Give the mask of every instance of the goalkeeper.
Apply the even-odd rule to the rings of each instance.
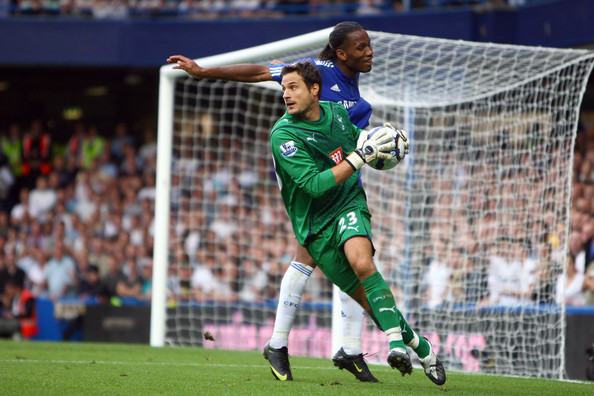
[[[409,326],[397,308],[391,290],[373,263],[374,248],[371,239],[370,216],[365,193],[359,179],[360,168],[366,163],[377,158],[388,159],[390,155],[383,152],[394,148],[398,138],[405,141],[405,153],[409,152],[406,134],[388,125],[368,138],[367,132],[351,124],[344,108],[338,104],[319,100],[322,83],[321,75],[312,63],[305,61],[286,66],[281,71],[283,96],[288,111],[275,124],[271,132],[270,144],[281,195],[299,243],[303,245],[328,279],[363,306],[377,326],[387,334],[390,350],[387,363],[404,375],[413,371],[406,346],[410,346],[417,354],[426,374],[435,384],[442,385],[446,380],[445,371],[428,341],[418,336]],[[316,140],[307,139],[315,134]]]
[[[368,125],[372,110],[371,105],[360,96],[358,85],[359,74],[370,72],[372,68],[373,52],[370,39],[365,29],[355,22],[339,22],[330,33],[328,42],[316,59],[310,59],[320,71],[324,83],[321,93],[321,99],[342,104],[348,111],[351,122],[360,128],[364,128]],[[305,286],[316,265],[306,249],[298,244],[295,257],[282,279],[273,334],[269,344],[270,350],[276,352],[270,363],[277,372],[284,372],[280,376],[274,375],[279,379],[292,379],[288,361],[288,339]],[[342,310],[342,330],[343,338],[342,347],[333,357],[334,364],[341,369],[346,369],[362,381],[377,382],[364,360],[361,348],[361,336],[364,318],[362,307],[342,291],[340,295]],[[273,80],[281,83],[281,70],[285,65],[280,63],[265,65],[245,64],[206,68],[202,68],[191,59],[180,55],[173,55],[166,60],[170,63],[176,64],[175,68],[184,70],[191,76],[198,79],[204,78],[243,82],[256,82]]]

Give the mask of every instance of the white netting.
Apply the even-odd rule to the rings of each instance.
[[[410,132],[411,154],[398,168],[382,172],[364,168],[363,178],[372,212],[376,263],[392,287],[399,307],[413,327],[432,340],[446,368],[543,377],[561,377],[563,372],[564,306],[555,305],[555,286],[566,262],[573,153],[579,108],[593,59],[592,52],[482,44],[370,32],[375,55],[373,72],[360,76],[360,92],[374,107],[371,126],[387,121]],[[171,303],[167,313],[167,338],[168,342],[221,348],[260,349],[270,337],[280,280],[294,250],[294,238],[272,173],[267,134],[284,109],[279,87],[273,83],[255,85],[214,81],[197,81],[183,76],[175,83],[169,269]],[[291,355],[332,356],[329,336],[331,289],[324,277],[316,270],[290,340]],[[369,320],[363,335],[363,348],[370,360],[385,362],[388,342]],[[291,61],[303,57],[316,57],[322,46],[273,53],[252,62],[264,64],[273,59]],[[202,340],[206,330],[215,337],[215,343]]]

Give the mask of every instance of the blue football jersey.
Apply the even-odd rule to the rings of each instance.
[[[321,60],[310,58],[303,58],[295,62],[308,60],[315,64],[322,76],[322,85],[321,100],[332,101],[340,104],[346,108],[349,114],[352,123],[358,127],[363,129],[367,127],[372,110],[371,105],[360,96],[358,85],[358,74],[354,79],[344,75],[338,67],[333,61]],[[282,80],[281,71],[285,64],[269,65],[271,74],[274,80],[280,84]]]

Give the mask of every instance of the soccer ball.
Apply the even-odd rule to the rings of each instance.
[[[367,136],[370,137],[375,133],[385,128],[393,135],[395,134],[396,144],[395,148],[387,152],[391,155],[391,159],[387,160],[380,159],[376,159],[369,162],[368,165],[375,169],[380,170],[388,170],[396,167],[405,156],[404,151],[404,142],[401,136],[392,129],[384,126],[380,126],[369,130]]]

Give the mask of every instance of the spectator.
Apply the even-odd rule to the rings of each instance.
[[[10,252],[14,252],[18,256],[22,251],[22,247],[20,242],[18,239],[18,233],[16,229],[8,225],[4,233],[0,233],[0,253]],[[8,222],[8,215],[4,212],[0,212],[0,223],[4,221]],[[2,220],[4,214],[5,220]]]
[[[241,261],[239,276],[240,289],[239,294],[239,300],[246,302],[261,302],[265,296],[265,292],[268,285],[268,273],[259,265],[260,263],[254,259],[250,258],[247,258]],[[274,285],[275,290],[278,285]]]
[[[18,281],[11,279],[6,283],[4,292],[2,296],[3,304],[5,307],[0,318],[0,336],[3,337],[9,336],[17,340],[22,337],[27,339],[35,336],[38,332],[38,327],[36,310],[35,305],[35,298],[31,292],[23,287]]]
[[[46,261],[43,252],[39,249],[33,246],[28,246],[26,244],[16,264],[26,273],[26,281],[25,286],[35,294],[33,295],[40,295],[43,290],[44,276],[43,265]]]
[[[585,296],[582,290],[584,279],[584,273],[580,273],[575,262],[575,258],[571,255],[569,255],[566,264],[566,277],[560,276],[559,275],[556,286],[556,303],[560,304],[564,303],[571,306],[583,306],[585,301]]]
[[[553,260],[552,255],[552,246],[547,242],[540,242],[537,247],[536,257],[535,278],[534,284],[532,288],[532,300],[537,304],[551,304],[555,303],[555,285],[554,280],[558,276],[555,269],[557,266]]]
[[[537,264],[529,257],[529,253],[523,242],[518,240],[514,240],[501,246],[501,252],[505,255],[502,257],[492,257],[488,280],[491,302],[499,305],[508,306],[514,306],[525,304],[532,294],[532,287],[534,283],[534,272]]]
[[[120,279],[124,277],[121,267],[119,259],[122,259],[123,263],[123,256],[120,251],[119,253],[115,252],[118,256],[117,259],[115,254],[108,256],[107,261],[107,273],[102,278],[107,290],[107,294],[111,297],[115,296],[117,293],[117,286]]]
[[[506,287],[507,277],[510,271],[508,262],[505,256],[506,249],[509,249],[509,245],[506,239],[503,239],[489,247],[488,256],[488,278],[489,304],[495,305],[499,303],[501,290]]]
[[[126,19],[129,15],[129,11],[128,4],[127,0],[93,0],[92,4],[92,14],[95,19],[118,19],[116,20]]]
[[[356,14],[361,16],[378,15],[384,12],[382,8],[384,4],[384,2],[372,0],[359,0],[357,9],[356,10]]]
[[[97,159],[101,154],[105,148],[106,143],[104,138],[98,134],[98,128],[92,124],[87,130],[85,134],[82,142],[81,153],[81,163],[80,165],[82,169],[89,169],[93,161]]]
[[[152,294],[152,270],[153,266],[152,264],[152,260],[138,264],[140,271],[140,276],[143,280],[141,291],[141,298],[150,302]]]
[[[146,166],[152,163],[152,161],[156,158],[157,152],[157,139],[155,131],[151,128],[144,129],[143,137],[144,139],[138,151],[138,156],[140,160],[143,165],[143,169],[147,170]]]
[[[22,224],[27,224],[29,217],[29,189],[26,187],[22,187],[19,191],[19,198],[16,204],[12,208],[10,212],[10,222],[13,227],[21,227]]]
[[[136,247],[136,260],[137,266],[141,267],[148,266],[148,265],[152,266],[153,261],[152,254],[152,244],[150,248],[145,244],[141,244]]]
[[[96,166],[97,172],[102,180],[111,180],[115,179],[118,175],[118,167],[115,162],[111,158],[109,150],[104,150],[99,156],[96,161]]]
[[[214,270],[215,281],[214,284],[214,294],[213,298],[218,301],[225,302],[230,302],[237,301],[238,283],[237,284],[238,275],[236,263],[232,261],[231,257],[223,249],[219,248],[216,253],[215,257],[215,261],[217,265]]]
[[[39,176],[36,181],[36,187],[30,192],[28,206],[29,212],[29,216],[34,219],[42,220],[46,220],[48,214],[54,207],[57,201],[57,192],[48,186],[48,180],[46,176]]]
[[[145,245],[146,234],[146,230],[140,226],[140,220],[139,216],[130,216],[125,226],[123,226],[124,230],[130,235],[130,242],[135,246],[139,247]]]
[[[476,259],[470,255],[463,255],[460,265],[462,288],[462,299],[457,302],[464,304],[483,304],[488,299],[487,288],[487,276],[484,266],[479,265]]]
[[[0,295],[5,291],[5,285],[9,282],[13,282],[19,285],[21,288],[24,287],[26,274],[22,269],[18,267],[15,255],[13,252],[6,252],[4,255],[4,268],[0,270]]]
[[[193,271],[191,281],[191,286],[193,297],[194,298],[200,301],[210,300],[213,298],[215,285],[215,277],[214,273],[216,266],[216,259],[204,249],[199,249],[196,254],[197,258],[196,264]]]
[[[41,120],[36,119],[32,121],[30,129],[23,139],[23,162],[22,173],[25,185],[31,187],[35,185],[36,180],[39,175],[47,175],[51,169],[50,161],[52,140],[50,134],[44,131]]]
[[[66,146],[66,158],[73,160],[68,162],[74,164],[75,168],[79,168],[82,167],[83,159],[82,151],[83,143],[86,133],[86,128],[83,122],[77,122],[74,127],[74,131],[68,142]]]
[[[98,268],[93,265],[89,265],[84,271],[77,290],[78,297],[82,299],[89,300],[103,304],[109,303],[109,295],[107,287],[100,277]]]
[[[66,296],[73,296],[75,293],[75,288],[76,266],[74,260],[70,256],[66,254],[65,248],[62,242],[58,242],[54,247],[50,258],[45,265],[44,270],[44,285],[47,289],[48,296],[54,301]]]
[[[129,134],[127,125],[123,122],[119,122],[115,127],[114,136],[111,146],[111,153],[115,160],[121,163],[125,157],[125,153],[128,147],[134,147],[135,143],[134,138]]]
[[[148,171],[143,173],[142,178],[142,186],[138,192],[137,197],[138,201],[148,200],[154,203],[156,190],[155,191],[156,184],[155,173],[151,172],[152,171]]]
[[[576,267],[576,271],[582,274],[586,273],[585,272],[586,262],[585,240],[581,230],[573,230],[569,236],[569,252],[573,257],[574,262]]]
[[[583,282],[582,287],[582,291],[584,294],[584,304],[590,306],[594,306],[594,260],[588,266]]]
[[[582,236],[585,241],[583,245],[584,250],[585,254],[585,263],[591,263],[594,259],[594,216],[589,216],[582,228]],[[594,210],[589,211],[594,215]],[[590,203],[592,198],[589,198]]]
[[[22,164],[23,160],[22,155],[22,148],[23,150],[21,131],[19,124],[15,122],[10,124],[7,135],[3,134],[0,141],[1,152],[3,153],[12,169],[12,171],[15,177],[20,177],[22,174]]]
[[[219,205],[219,215],[215,219],[209,226],[209,230],[213,231],[216,237],[221,240],[235,235],[237,231],[237,223],[233,214],[233,207],[226,203],[222,203],[224,204]]]
[[[8,213],[4,211],[0,211],[0,235],[3,236],[8,237],[8,231],[12,229],[10,226]]]
[[[440,238],[435,244],[435,249],[433,257],[430,261],[423,282],[425,289],[425,300],[428,307],[433,308],[437,308],[443,303],[446,298],[449,288],[452,271],[448,262],[447,251],[447,243]]]
[[[16,180],[8,163],[6,159],[0,151],[0,210],[4,212],[5,211],[9,210],[12,206],[14,198],[14,191]]]
[[[66,158],[61,155],[56,155],[53,159],[53,166],[52,173],[55,173],[57,175],[59,187],[63,188],[71,184],[75,179],[77,170],[75,166],[75,160],[70,158]]]
[[[80,218],[84,222],[91,224],[93,218],[99,214],[99,210],[102,202],[101,195],[93,190],[90,185],[86,185],[87,191],[85,195],[87,197],[78,199],[76,205],[75,212]]]

